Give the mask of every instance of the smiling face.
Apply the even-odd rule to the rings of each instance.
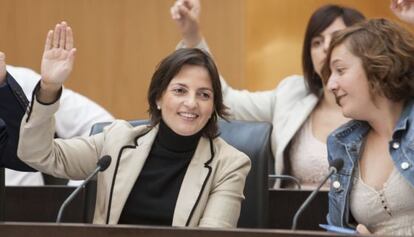
[[[311,43],[311,57],[313,65],[314,68],[316,73],[321,77],[321,70],[326,58],[328,49],[332,38],[332,34],[337,31],[339,31],[346,28],[346,26],[342,18],[338,17],[319,35],[316,36],[312,38]]]
[[[176,133],[183,136],[189,136],[195,134],[204,128],[211,116],[214,110],[214,95],[211,80],[208,72],[203,66],[188,65],[184,65],[178,73],[173,78],[170,82],[159,100],[157,100],[157,105],[160,107],[162,120]]]
[[[335,47],[332,52],[329,64],[330,66],[331,74],[328,80],[327,85],[328,90],[332,92],[335,96],[337,104],[341,107],[344,116],[354,119],[365,120],[368,116],[372,108],[375,108],[370,91],[368,80],[364,69],[362,63],[361,59],[352,54],[348,49],[345,42]]]

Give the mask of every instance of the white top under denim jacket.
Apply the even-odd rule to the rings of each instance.
[[[360,150],[370,127],[368,123],[363,121],[352,120],[334,131],[328,138],[328,157],[329,161],[341,158],[344,162],[344,166],[337,174],[332,176],[331,181],[331,185],[329,193],[329,212],[327,218],[328,224],[345,227],[352,227],[355,223],[351,223],[350,206],[349,208],[350,198],[350,190],[352,190],[352,181],[354,170],[356,169],[360,154]],[[389,151],[396,169],[408,181],[413,189],[414,187],[414,98],[406,103],[405,107],[397,124],[394,129],[392,139],[389,143]]]

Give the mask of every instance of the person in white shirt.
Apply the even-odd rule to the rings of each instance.
[[[61,105],[56,115],[56,136],[62,138],[69,138],[77,136],[88,136],[91,128],[95,123],[113,121],[114,117],[109,112],[99,105],[86,97],[69,89],[64,88],[62,92],[62,96],[60,101]],[[34,71],[28,68],[6,65],[4,53],[0,52],[0,86],[6,84],[6,71],[10,74],[21,88],[29,102],[31,99],[33,90],[40,79],[40,75]],[[6,186],[15,185],[22,185],[29,186],[38,185],[43,185],[44,183],[41,173],[37,172],[23,172],[10,169],[5,169],[5,180]]]
[[[321,70],[331,38],[333,33],[365,19],[361,12],[352,8],[328,4],[316,9],[310,18],[306,29],[302,57],[304,75],[292,75],[282,80],[274,90],[252,92],[245,90],[238,90],[233,88],[222,78],[222,88],[225,104],[230,108],[234,119],[260,121],[265,121],[273,124],[273,129],[271,137],[271,145],[275,160],[275,174],[286,174],[296,177],[300,182],[303,189],[311,189],[316,188],[326,175],[328,171],[326,144],[326,139],[329,133],[349,120],[343,116],[340,109],[335,102],[334,96],[323,86],[321,78]],[[176,22],[183,39],[177,48],[196,47],[209,51],[207,43],[203,38],[199,25],[199,17],[201,10],[200,0],[177,0],[171,8],[172,19]],[[293,184],[277,181],[274,187],[293,187]]]

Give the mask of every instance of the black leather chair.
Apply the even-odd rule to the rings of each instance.
[[[270,138],[272,130],[272,124],[265,122],[256,122],[232,120],[229,122],[220,119],[219,124],[220,135],[225,141],[244,153],[249,156],[252,162],[252,166],[246,181],[245,192],[245,199],[242,204],[241,213],[237,227],[250,228],[268,228],[268,201],[269,197],[268,188],[268,174],[274,173],[273,157],[270,145]],[[101,132],[109,123],[99,123],[94,125],[91,131],[91,135]],[[148,124],[148,120],[135,120],[129,122],[134,126]],[[93,191],[88,192],[93,194]],[[92,209],[92,207],[87,208]]]

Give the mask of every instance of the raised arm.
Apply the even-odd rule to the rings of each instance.
[[[273,111],[275,100],[275,96],[274,91],[257,92],[253,93],[246,90],[240,90],[234,89],[226,83],[225,79],[220,75],[224,102],[231,110],[232,118],[243,120],[272,121]],[[201,5],[199,0],[177,0],[171,8],[170,10],[172,19],[176,22],[183,39],[178,45],[177,48],[185,47],[186,48],[196,47],[205,50],[211,54],[206,41],[203,38],[200,28],[199,19],[201,11]]]
[[[73,46],[73,38],[72,31],[65,22],[56,25],[55,29],[48,33],[41,65],[41,78],[40,82],[34,91],[34,95],[28,110],[22,120],[20,128],[20,137],[17,150],[19,158],[30,166],[38,170],[52,175],[58,177],[73,179],[84,179],[89,173],[95,169],[98,158],[102,149],[104,135],[100,134],[95,136],[84,138],[60,139],[54,139],[55,129],[55,114],[59,107],[62,87],[63,82],[68,78],[73,66],[76,49]]]
[[[54,30],[50,30],[47,35],[41,65],[41,82],[39,91],[36,98],[41,102],[46,103],[51,103],[57,100],[60,91],[64,82],[69,76],[73,67],[76,49],[73,46],[73,35],[72,30],[65,21],[56,25]]]
[[[188,47],[194,47],[202,41],[202,35],[200,30],[199,21],[199,17],[201,9],[200,0],[177,0],[171,8],[170,10],[172,19],[176,22],[179,29],[182,35],[184,44]]]

